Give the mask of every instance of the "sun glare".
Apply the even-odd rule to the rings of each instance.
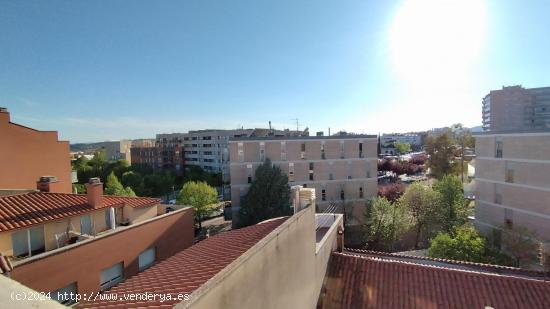
[[[410,0],[403,3],[396,13],[390,27],[389,36],[389,43],[392,63],[397,74],[408,81],[415,83],[419,82],[426,83],[448,78],[447,82],[453,82],[452,78],[460,78],[473,64],[479,56],[485,39],[486,18],[485,13],[485,4],[483,0]]]

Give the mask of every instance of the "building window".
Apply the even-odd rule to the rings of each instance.
[[[264,142],[260,142],[260,161],[264,161],[265,159],[265,144]]]
[[[36,255],[45,252],[44,227],[43,225],[41,226],[18,231],[11,234],[12,242],[13,256],[18,257],[23,257]]]
[[[309,180],[312,181],[314,180],[314,175],[313,171],[310,171],[309,174]]]
[[[506,209],[504,210],[505,222],[505,227],[510,229],[513,228],[513,216],[514,214],[512,209]]]
[[[353,172],[352,167],[352,163],[353,162],[349,161],[347,162],[348,178],[348,179],[352,179],[352,174]]]
[[[502,197],[501,188],[495,184],[494,185],[495,194],[494,203],[497,204],[502,204]]]
[[[289,163],[289,181],[292,182],[294,181],[294,163]]]
[[[68,306],[76,303],[76,299],[74,296],[77,292],[77,287],[76,282],[74,282],[64,287],[57,290],[51,292],[50,295],[52,299],[64,305]],[[72,294],[73,296],[70,295]]]
[[[333,173],[329,173],[329,180],[334,180]]]
[[[123,279],[123,262],[119,262],[121,263],[117,263],[110,267],[102,270],[100,274],[100,286],[102,291],[106,290],[115,285]]]
[[[139,270],[139,271],[143,271],[154,263],[156,259],[156,248],[154,247],[146,250],[141,253],[138,258]]]
[[[307,188],[307,184],[303,184],[302,188],[303,186],[303,188]]]
[[[244,162],[244,156],[243,143],[238,143],[238,158],[239,162]]]
[[[322,160],[326,159],[325,150],[325,141],[322,141],[321,144],[321,159],[324,159]]]
[[[363,189],[361,186],[359,189],[359,198],[363,199],[362,198],[364,197],[363,193]]]
[[[307,144],[303,143],[301,145],[301,159],[306,159],[306,145]]]
[[[503,156],[503,147],[502,138],[498,136],[495,142],[495,157],[498,158],[502,158]]]
[[[345,199],[345,195],[344,190],[341,190],[340,193],[340,199],[343,200]]]
[[[343,159],[345,158],[345,152],[344,141],[340,141],[340,158]]]
[[[247,183],[251,183],[252,181],[252,164],[247,164]]]
[[[322,201],[326,201],[326,190],[324,189],[322,189],[321,196]]]
[[[92,223],[90,215],[84,215],[80,217],[81,234],[88,235],[92,235]]]
[[[512,168],[508,167],[506,169],[505,181],[509,183],[514,183],[514,170]]]
[[[359,158],[363,158],[363,144],[361,141],[359,144]]]
[[[286,142],[282,141],[284,142],[281,142],[281,159],[282,161],[286,161],[287,159],[286,146]]]

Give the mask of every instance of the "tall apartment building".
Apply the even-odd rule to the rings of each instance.
[[[509,87],[504,87],[500,90],[493,90],[485,96],[482,102],[482,107],[483,127],[484,131],[537,130],[550,128],[550,87],[534,88],[527,89],[520,86],[511,86]]]
[[[188,166],[200,166],[203,170],[216,173],[222,173],[225,182],[229,180],[229,156],[228,143],[230,138],[244,136],[250,136],[254,130],[252,129],[238,129],[236,130],[201,130],[193,131],[183,134],[185,159]]]
[[[290,185],[301,185],[308,188],[315,188],[318,211],[333,211],[346,213],[346,225],[359,225],[363,220],[367,200],[376,196],[377,192],[377,137],[370,135],[349,135],[345,136],[276,137],[252,137],[234,138],[229,141],[230,153],[231,194],[234,222],[238,220],[238,214],[240,207],[240,198],[246,194],[250,184],[254,179],[255,170],[267,157],[288,176]]]
[[[32,189],[36,188],[36,183],[40,176],[48,175],[53,176],[57,179],[57,192],[72,193],[72,186],[69,141],[59,141],[58,136],[56,131],[40,131],[17,124],[10,121],[10,115],[6,108],[0,108],[0,189]]]
[[[500,228],[523,226],[535,232],[542,241],[550,242],[550,131],[541,131],[526,133],[509,133],[487,132],[474,135],[476,139],[476,183],[477,187],[475,219],[477,228],[490,237],[495,236],[498,243]]]

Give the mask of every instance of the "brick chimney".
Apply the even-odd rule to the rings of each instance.
[[[42,192],[62,192],[62,189],[60,183],[55,176],[41,176],[37,182],[37,189]]]
[[[97,178],[90,178],[87,184],[86,183],[87,198],[88,204],[94,208],[99,208],[101,207],[103,203],[103,185],[100,179],[100,178],[95,177]]]

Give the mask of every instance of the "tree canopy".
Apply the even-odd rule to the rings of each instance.
[[[453,175],[444,175],[442,179],[435,182],[433,186],[434,190],[439,193],[441,200],[441,206],[443,210],[442,216],[444,217],[444,223],[446,231],[450,232],[454,226],[460,226],[467,222],[467,200],[465,200],[464,195],[463,186],[459,178]]]
[[[133,190],[129,187],[123,187],[123,186],[118,179],[114,173],[115,172],[112,172],[108,175],[107,180],[105,186],[105,194],[110,195],[135,197],[136,195]]]
[[[414,183],[408,187],[404,194],[399,198],[398,203],[409,212],[415,235],[415,243],[414,247],[418,248],[421,243],[426,243],[441,225],[442,218],[440,210],[440,198],[439,194],[430,188],[418,183]]]
[[[292,212],[290,205],[290,189],[287,176],[283,174],[280,168],[272,165],[271,160],[267,159],[256,169],[255,175],[247,194],[241,198],[241,206],[239,213],[238,223],[240,227],[251,225],[271,218],[288,215]]]
[[[217,193],[216,189],[210,186],[206,182],[196,181],[190,181],[185,183],[179,193],[177,200],[178,204],[193,206],[195,217],[199,225],[199,229],[202,228],[202,220],[213,211],[213,207],[217,202]]]
[[[438,179],[447,174],[455,174],[457,170],[457,165],[454,161],[454,154],[455,146],[448,132],[446,132],[437,137],[429,137],[426,143],[426,151],[430,158],[428,164],[431,170],[431,174],[438,178]]]
[[[394,244],[408,228],[409,222],[405,209],[398,203],[392,203],[383,197],[373,199],[370,209],[366,215],[365,226],[367,233],[367,242],[371,248],[375,248],[378,250],[391,251]]]
[[[411,152],[411,145],[408,143],[404,143],[397,141],[394,142],[394,147],[395,147],[399,154],[405,154]]]
[[[471,227],[462,227],[457,229],[454,234],[446,233],[440,233],[432,240],[427,254],[431,257],[466,261],[482,263],[487,262],[486,253],[486,240],[481,236]]]

